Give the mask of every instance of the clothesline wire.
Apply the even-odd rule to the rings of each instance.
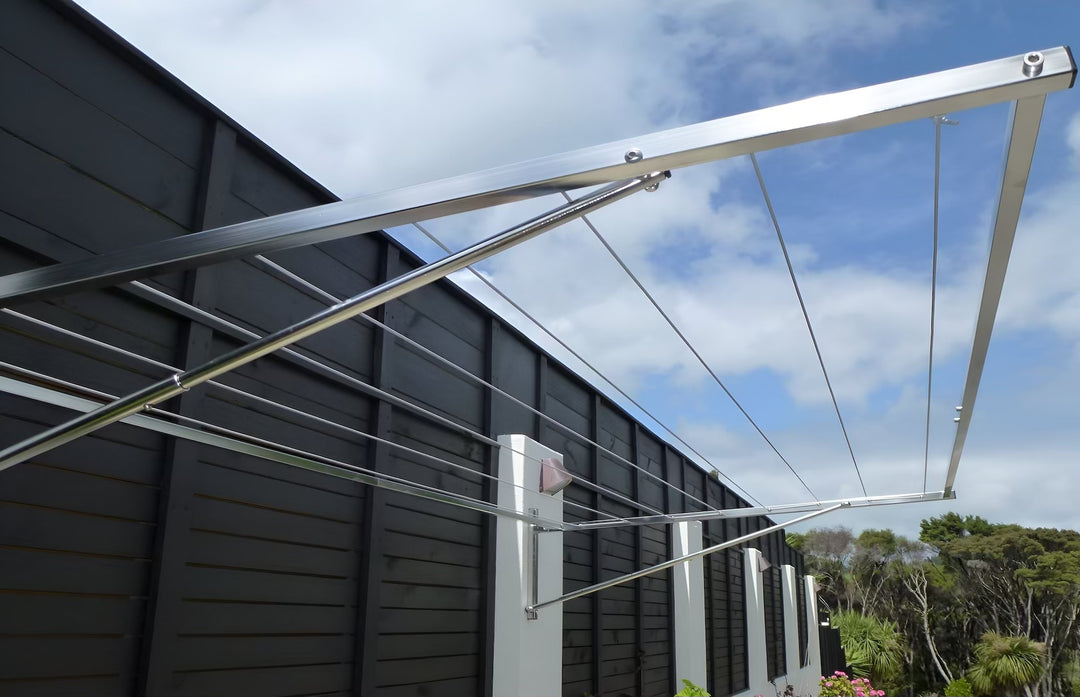
[[[761,506],[762,504],[739,484],[722,472],[704,455],[675,432],[579,353],[571,347],[538,319],[506,294],[487,278],[472,267],[468,267],[470,273],[565,350],[608,384],[620,395],[649,418],[681,444],[695,454],[711,468],[730,482],[732,486],[740,491],[751,501]],[[451,249],[436,236],[419,223],[412,224],[445,252],[451,253]],[[699,502],[698,498],[690,497]]]
[[[583,216],[583,221],[615,261],[638,288],[673,331],[734,405],[786,466],[815,501],[819,500],[817,496],[806,483],[791,464],[781,453],[772,441],[731,392],[712,368],[653,296],[587,217]]]
[[[940,173],[941,127],[947,121],[945,116],[934,117],[935,131],[934,162],[933,206],[933,225],[931,291],[927,385],[926,414],[924,453],[923,492],[927,489],[932,387],[933,365],[933,353],[935,337],[936,311],[936,293],[939,241],[939,207]]]
[[[669,488],[704,506],[709,510],[715,510],[711,505],[609,449],[594,440],[583,435],[548,415],[449,360],[402,333],[366,314],[361,314],[356,318],[378,327],[407,343],[412,347],[467,379],[486,388],[529,411],[567,435],[602,451],[615,460],[622,463],[654,480],[662,486]],[[339,302],[334,295],[315,285],[280,265],[264,257],[257,256],[254,263],[279,278],[296,285],[316,295],[325,302],[332,303]],[[607,492],[633,506],[642,508],[643,504],[608,489]],[[480,433],[472,432],[478,437],[482,437]],[[590,483],[597,488],[601,485]]]
[[[378,443],[446,466],[465,475],[501,482],[498,477],[471,468],[347,426],[339,423],[239,389],[216,381],[210,381],[208,386],[239,398],[307,419],[351,436]],[[78,340],[163,371],[176,372],[178,368],[144,356],[80,334],[9,309],[2,309],[1,312],[19,320],[30,323],[39,328]],[[638,504],[630,499],[599,485],[595,485],[603,493],[615,499],[625,499],[622,503],[631,503],[642,509],[655,514],[663,514],[659,510]],[[618,516],[566,499],[565,503],[573,507],[618,520]],[[512,447],[500,444],[496,439],[483,438],[488,444],[503,448],[535,462],[540,460]],[[574,474],[574,482],[589,488],[595,486],[583,478]],[[422,408],[417,409],[422,413],[431,414]],[[526,488],[521,485],[513,484],[515,488]],[[19,369],[18,365],[9,367]],[[474,432],[470,435],[480,436]]]
[[[769,194],[760,168],[754,153],[750,153],[750,158],[773,225],[776,232],[781,249],[800,307],[807,328],[839,423],[851,460],[853,464],[864,496],[869,496],[853,450],[851,442],[839,408],[837,399],[825,366],[820,348],[793,267],[771,198]]]

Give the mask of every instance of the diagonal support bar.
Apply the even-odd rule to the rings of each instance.
[[[571,592],[550,600],[525,607],[525,613],[534,613],[539,610],[554,605],[559,604],[664,570],[685,562],[704,557],[708,555],[778,531],[784,528],[842,508],[845,504],[837,504],[783,523],[772,526],[668,561]]]
[[[346,320],[536,236],[544,232],[646,188],[654,187],[670,175],[658,172],[624,182],[616,183],[473,245],[441,260],[428,264],[328,308],[300,322],[275,332],[196,367],[172,376],[0,451],[0,471],[134,414],[148,406],[160,403],[191,388]]]
[[[817,511],[824,507],[836,504],[849,508],[860,508],[947,500],[955,498],[955,493],[940,491],[850,498],[768,506],[762,506],[682,513],[628,517],[610,520],[583,521],[575,524],[575,528],[585,530],[632,526],[672,524],[689,521],[721,520]]]
[[[145,413],[132,414],[122,419],[123,423],[168,436],[191,441],[318,473],[497,516],[505,516],[554,530],[569,529],[567,524],[522,514],[491,503],[321,456],[260,438],[150,407]],[[0,374],[0,393],[10,394],[81,412],[88,412],[100,406],[102,396],[80,386],[68,383],[62,385],[64,392],[38,383],[60,383],[54,379],[41,380],[44,376],[16,379]],[[179,424],[166,419],[183,419]]]
[[[999,304],[1041,122],[1045,96],[1034,96],[1013,103],[1010,115],[1000,190],[992,228],[992,240],[966,379],[957,422],[957,428],[944,487],[946,495],[952,492],[957,472],[970,424]]]
[[[247,256],[316,243],[519,200],[669,170],[992,104],[1037,96],[1072,87],[1077,68],[1067,47],[1058,47],[911,78],[821,96],[497,168],[188,235],[76,261],[0,276],[0,304],[5,306],[35,298],[98,287]],[[640,157],[625,157],[633,149]],[[1037,70],[1033,65],[1032,56],[1038,56]]]

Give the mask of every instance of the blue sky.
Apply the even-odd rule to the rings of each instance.
[[[1080,44],[1080,5],[1073,3],[807,1],[803,3],[686,1],[673,5],[640,1],[512,3],[475,0],[443,4],[401,2],[382,8],[335,0],[292,2],[79,0],[90,11],[325,185],[345,197],[449,176],[798,99],[1065,44]],[[873,495],[921,490],[926,398],[934,127],[928,120],[762,153],[760,161],[866,484]],[[676,320],[733,392],[821,499],[858,494],[856,479],[749,161],[740,159],[680,171],[655,194],[638,196],[595,214],[595,224]],[[894,528],[914,535],[920,519],[952,509],[1004,522],[1080,528],[1080,88],[1049,97],[999,319],[957,484],[957,502],[840,513],[814,524]],[[677,340],[582,225],[575,223],[485,263],[483,273],[705,454],[710,461],[765,503],[803,502],[809,496]],[[1007,108],[999,106],[950,115],[960,124],[943,127],[938,305],[929,472],[933,490],[943,478],[954,430],[951,417],[962,390],[1000,168]],[[457,248],[559,203],[549,198],[430,222],[430,228]],[[468,276],[454,278],[547,347],[551,344]],[[391,231],[429,259],[437,254],[414,230]],[[555,273],[559,288],[542,283]]]

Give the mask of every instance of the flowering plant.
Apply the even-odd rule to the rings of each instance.
[[[876,689],[871,684],[868,678],[849,678],[845,672],[837,671],[831,676],[822,676],[819,685],[819,697],[885,697],[885,691]]]

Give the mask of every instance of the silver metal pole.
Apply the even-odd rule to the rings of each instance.
[[[149,405],[157,404],[200,384],[407,293],[534,237],[544,232],[643,189],[654,186],[671,175],[666,172],[655,172],[645,176],[611,185],[471,246],[457,253],[409,272],[320,312],[300,322],[280,330],[189,370],[176,374],[120,399],[13,445],[0,452],[0,471],[131,415]]]
[[[683,513],[626,517],[614,520],[583,521],[577,524],[578,528],[586,530],[631,526],[666,524],[690,521],[725,520],[759,516],[779,515],[819,510],[823,506],[839,504],[852,508],[857,508],[949,500],[955,498],[955,493],[939,491],[851,498],[800,503],[728,509]]]
[[[712,546],[638,571],[583,588],[547,601],[527,606],[524,611],[528,614],[532,614],[544,608],[588,595],[610,587],[656,573],[682,563],[706,556],[715,552],[735,546],[793,525],[836,510],[846,506],[841,503],[808,514],[801,517]]]
[[[1012,105],[997,207],[993,223],[991,245],[962,401],[958,408],[957,428],[944,487],[946,493],[952,492],[959,464],[969,427],[988,350],[1025,192],[1043,112],[1045,96],[1037,96],[1018,101]]]
[[[1071,88],[1077,68],[1066,46],[1049,49],[799,101],[506,166],[256,220],[0,277],[0,303],[10,304],[41,296],[112,285],[127,280],[345,237],[509,202],[703,163],[982,106]]]
[[[491,503],[325,457],[260,438],[148,406],[145,413],[128,415],[123,421],[131,425],[159,433],[335,477],[488,514],[505,516],[554,530],[570,529],[574,525],[523,514]],[[89,411],[99,406],[102,394],[84,387],[17,368],[20,373],[29,374],[29,381],[19,380],[0,375],[0,391],[78,411]],[[64,391],[49,388],[36,383],[59,385]],[[182,423],[174,423],[164,418],[177,420]]]

